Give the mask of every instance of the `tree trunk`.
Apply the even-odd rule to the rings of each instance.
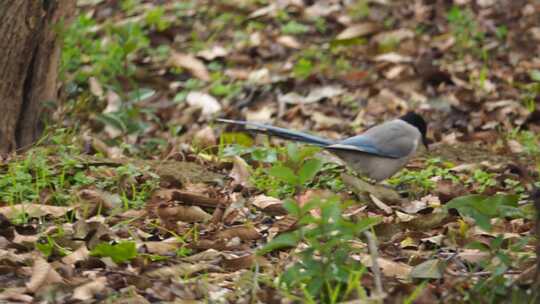
[[[66,19],[74,14],[76,1],[72,0],[0,0],[0,153],[4,153],[20,148],[26,147],[33,143],[39,136],[42,128],[40,122],[43,111],[43,103],[49,101],[55,101],[57,97],[57,79],[60,50],[60,44],[57,39],[59,30],[65,25]]]
[[[535,228],[536,244],[536,274],[533,287],[532,285],[534,303],[540,303],[540,189],[535,187],[533,188],[531,195],[531,199],[533,200],[536,211],[536,224]]]

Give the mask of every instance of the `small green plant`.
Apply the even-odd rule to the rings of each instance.
[[[322,17],[316,17],[314,21],[314,25],[316,29],[319,33],[324,34],[326,33],[328,29],[328,25],[326,19],[325,19]]]
[[[45,148],[36,148],[28,152],[24,158],[10,162],[7,167],[7,172],[0,174],[0,199],[11,205],[21,203],[28,203],[36,201],[40,198],[40,194],[45,190],[52,191],[51,199],[54,204],[60,205],[64,205],[68,203],[69,194],[68,188],[77,185],[83,185],[89,181],[81,178],[80,172],[77,176],[79,178],[75,181],[72,174],[80,170],[78,162],[66,155],[62,154],[61,162],[56,166],[50,166],[49,155],[56,151],[49,150]]]
[[[27,154],[9,162],[0,172],[0,200],[10,205],[34,203],[65,206],[77,200],[74,195],[83,187],[94,186],[101,190],[120,194],[125,208],[141,207],[148,199],[152,191],[158,186],[159,177],[146,168],[140,168],[130,164],[119,166],[112,172],[116,175],[111,177],[111,169],[107,167],[99,167],[89,166],[79,157],[80,151],[72,144],[66,144],[63,133],[50,135],[45,142],[55,145],[31,148]],[[26,223],[28,219],[26,213],[22,212],[13,219],[19,223]]]
[[[531,218],[533,214],[529,214],[518,206],[519,195],[504,195],[500,194],[492,196],[475,194],[458,197],[453,199],[445,205],[446,210],[451,209],[456,209],[460,214],[460,215],[469,217],[475,220],[476,225],[486,231],[490,231],[492,227],[491,219],[508,217],[513,218]]]
[[[485,34],[479,27],[474,18],[472,11],[455,6],[450,9],[447,15],[447,19],[452,33],[456,40],[456,45],[459,56],[463,57],[466,51],[471,51],[476,55],[483,58],[487,55],[482,48],[484,40]]]
[[[289,199],[284,206],[291,215],[297,217],[300,229],[280,235],[265,246],[260,253],[264,254],[277,249],[296,246],[301,243],[307,245],[296,254],[298,260],[286,269],[280,276],[278,281],[279,287],[284,289],[289,293],[300,293],[300,297],[308,303],[336,303],[347,299],[352,296],[356,298],[365,298],[367,294],[359,282],[366,268],[357,261],[351,259],[351,255],[357,250],[352,247],[350,241],[358,237],[364,231],[380,222],[379,218],[365,218],[355,222],[344,218],[342,214],[345,204],[336,196],[326,199],[316,198],[302,206]],[[311,211],[317,207],[320,211],[320,217],[312,215]]]
[[[122,0],[120,6],[122,10],[129,14],[132,11],[140,4],[140,0]]]
[[[116,263],[122,263],[127,262],[133,259],[138,256],[135,242],[129,241],[123,241],[115,244],[103,243],[98,244],[95,248],[91,250],[90,255],[94,256],[103,257],[109,257]]]
[[[524,195],[526,191],[526,189],[522,182],[518,180],[516,180],[509,178],[507,178],[503,181],[506,189],[511,191],[515,191],[513,192],[520,195]]]
[[[540,70],[533,70],[529,72],[529,78],[532,80],[528,83],[518,83],[517,86],[521,91],[521,100],[526,109],[530,112],[536,111],[536,101],[540,93]]]
[[[507,26],[503,25],[496,27],[495,33],[496,37],[500,40],[505,40],[507,36],[508,32],[508,30]]]
[[[257,188],[265,190],[271,195],[282,197],[286,197],[299,192],[303,188],[312,183],[315,176],[322,168],[323,162],[318,159],[313,157],[320,149],[316,147],[306,146],[299,148],[296,144],[288,143],[286,151],[286,159],[276,162],[269,168],[260,168],[254,172],[253,180],[254,184]]]
[[[296,63],[293,68],[293,75],[296,77],[303,79],[309,77],[312,73],[314,69],[314,67],[313,62],[309,59],[304,57],[299,59]]]
[[[226,81],[220,79],[212,84],[210,88],[210,92],[212,95],[220,97],[231,98],[237,95],[241,92],[242,88],[242,84],[237,82],[224,82]]]
[[[465,293],[464,301],[475,303],[537,303],[531,297],[530,290],[524,289],[512,283],[512,278],[506,275],[506,272],[513,269],[520,269],[520,264],[526,263],[533,257],[529,254],[525,253],[525,247],[530,245],[532,238],[528,237],[521,238],[516,241],[507,241],[502,235],[498,235],[487,244],[478,242],[469,243],[467,247],[479,250],[488,254],[488,258],[484,259],[477,264],[471,267],[471,272],[481,271],[489,273],[487,277],[477,280],[473,286]]]
[[[531,131],[525,130],[520,130],[519,128],[515,128],[508,134],[508,138],[518,141],[523,147],[524,152],[531,155],[539,155],[540,151],[539,138],[537,134]]]
[[[483,193],[488,187],[492,187],[496,185],[497,183],[495,176],[497,174],[487,172],[480,169],[476,169],[473,173],[472,177],[468,180],[468,183],[474,183],[478,184],[478,189],[477,189],[479,193]]]
[[[151,121],[154,117],[154,110],[142,108],[138,105],[139,102],[152,96],[156,93],[154,90],[141,88],[127,93],[125,96],[125,100],[121,102],[118,110],[113,112],[103,113],[96,115],[95,120],[106,126],[114,128],[117,132],[112,134],[114,140],[116,140],[115,144],[120,144],[122,141],[122,136],[133,135],[137,135],[142,133],[150,126],[143,117]]]
[[[163,31],[169,28],[171,24],[164,16],[165,12],[164,6],[163,8],[161,5],[150,10],[146,13],[145,20],[148,25],[154,28],[158,31]]]
[[[61,69],[62,75],[73,74],[75,83],[85,85],[89,77],[94,76],[103,83],[115,83],[117,75],[129,76],[132,75],[135,69],[132,59],[132,54],[148,47],[149,41],[141,24],[133,23],[129,23],[120,26],[108,24],[105,28],[105,35],[108,39],[98,39],[95,29],[96,23],[92,18],[86,15],[80,15],[67,30],[63,33],[64,41],[64,45],[62,54]],[[87,69],[83,69],[82,66],[87,66]]]
[[[354,38],[347,40],[337,40],[333,41],[326,47],[309,47],[301,52],[298,56],[292,71],[294,77],[304,79],[314,74],[323,74],[333,76],[337,74],[340,75],[348,72],[352,69],[352,65],[348,55],[350,45],[364,44],[366,42],[360,38]]]
[[[436,183],[434,178],[446,179],[456,183],[460,181],[459,177],[454,174],[451,170],[453,164],[441,161],[439,158],[434,158],[428,160],[425,168],[419,171],[414,171],[406,169],[402,170],[395,176],[389,179],[388,182],[392,185],[399,185],[404,184],[409,185],[413,188],[419,188],[424,194],[434,189]]]
[[[309,26],[299,23],[293,20],[292,20],[283,25],[281,29],[281,32],[286,35],[298,35],[307,33],[310,30]]]
[[[134,208],[142,208],[150,196],[153,190],[157,188],[159,181],[159,177],[147,168],[141,169],[130,164],[125,164],[127,165],[120,166],[116,169],[117,177],[117,182],[119,186],[121,194],[121,198],[125,209]],[[141,179],[144,177],[144,181],[140,182],[136,180]]]
[[[252,164],[250,180],[254,186],[272,196],[283,198],[289,197],[307,188],[313,188],[330,189],[334,191],[340,191],[345,187],[339,175],[344,169],[336,164],[322,161],[314,156],[321,149],[313,146],[300,146],[290,142],[286,147],[254,146],[252,139],[242,133],[226,133],[221,135],[218,154],[221,159],[233,156],[242,156],[248,163]]]
[[[72,252],[68,249],[63,247],[56,240],[65,236],[65,232],[60,224],[56,231],[50,235],[42,237],[34,244],[36,249],[40,251],[46,258],[52,255],[64,256]]]
[[[347,8],[347,12],[350,17],[354,20],[360,20],[365,18],[370,15],[368,14],[370,13],[369,2],[368,0],[358,0],[350,2],[351,3]]]
[[[276,164],[268,170],[269,175],[296,188],[300,188],[307,183],[311,182],[322,167],[322,161],[312,156],[321,149],[320,148],[307,146],[299,149],[298,145],[290,142],[287,146],[287,160],[282,164]]]

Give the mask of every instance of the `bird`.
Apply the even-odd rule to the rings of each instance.
[[[331,152],[339,157],[352,169],[360,174],[377,182],[384,180],[392,176],[405,166],[421,144],[428,148],[426,136],[428,126],[423,117],[413,111],[409,111],[405,115],[371,127],[361,134],[340,140],[333,140],[293,130],[255,122],[225,119],[217,119],[218,122],[244,126],[247,130],[278,137],[284,139],[319,146]]]

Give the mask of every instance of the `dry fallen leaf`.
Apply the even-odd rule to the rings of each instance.
[[[161,267],[146,273],[146,275],[152,278],[156,278],[161,279],[172,277],[184,277],[189,276],[195,273],[203,271],[207,272],[218,271],[222,271],[219,267],[203,262],[197,262],[196,264],[182,263],[175,265],[167,267]]]
[[[235,185],[240,185],[246,187],[251,187],[250,177],[251,175],[249,166],[245,160],[238,156],[233,156],[233,167],[229,175],[233,180]]]
[[[388,53],[387,53],[376,56],[372,59],[375,61],[381,62],[402,63],[409,63],[413,62],[413,58],[411,57],[392,52]]]
[[[89,251],[85,245],[82,245],[81,247],[69,254],[63,257],[61,260],[64,264],[71,265],[75,264],[77,262],[86,260],[89,256]]]
[[[97,189],[84,189],[78,193],[80,199],[89,204],[83,204],[85,210],[95,209],[95,212],[100,211],[106,211],[121,207],[122,207],[122,200],[119,194],[105,191]],[[88,214],[95,214],[94,212],[88,211]]]
[[[232,193],[231,196],[231,203],[227,207],[224,212],[222,216],[223,220],[222,221],[227,225],[237,224],[244,223],[247,219],[249,214],[249,210],[245,206],[245,199],[241,193]]]
[[[90,77],[88,80],[89,88],[91,93],[95,96],[99,98],[103,98],[104,94],[104,92],[103,88],[98,80],[94,77]]]
[[[121,109],[122,101],[121,97],[115,92],[112,90],[108,90],[107,92],[107,96],[106,101],[107,99],[107,105],[106,107],[103,111],[103,113],[112,113],[117,112]]]
[[[390,277],[401,279],[408,279],[412,269],[412,267],[404,263],[396,262],[384,258],[378,257],[377,262],[382,272],[385,276]],[[362,255],[360,259],[362,263],[368,267],[372,267],[372,261],[371,256],[367,255]]]
[[[276,113],[276,108],[272,105],[266,105],[258,109],[248,109],[245,113],[246,120],[251,121],[263,123],[270,123],[272,119],[271,120],[272,115]]]
[[[325,129],[331,128],[337,126],[339,126],[343,124],[343,120],[334,116],[329,116],[324,114],[320,112],[314,112],[312,115],[312,119],[317,123],[316,127],[318,128]]]
[[[242,269],[248,269],[252,267],[256,264],[267,266],[269,263],[264,257],[255,255],[256,254],[249,253],[239,254],[241,255],[228,253],[229,254],[224,254],[224,258],[221,263],[226,270],[232,271],[236,271]]]
[[[95,278],[89,282],[75,288],[72,297],[77,300],[86,301],[92,299],[99,293],[103,291],[106,287],[107,279],[105,276]]]
[[[235,238],[233,237],[238,237],[242,240],[256,240],[262,237],[260,233],[253,227],[245,225],[240,226],[236,226],[225,229],[220,231],[216,234],[215,239],[222,239],[229,240]]]
[[[196,77],[204,81],[210,81],[210,75],[206,67],[203,62],[192,55],[175,52],[174,51],[168,61],[168,65],[172,67],[181,68],[187,69],[189,71]]]
[[[262,211],[271,215],[283,215],[288,213],[283,206],[283,202],[279,199],[262,194],[252,198],[251,203],[254,206],[262,210]]]
[[[14,231],[14,236],[12,240],[12,242],[16,244],[27,245],[33,246],[38,240],[40,237],[40,235],[39,234],[29,235],[22,235]]]
[[[314,103],[326,98],[331,98],[343,94],[344,90],[342,87],[329,85],[329,86],[318,87],[311,90],[307,96],[302,96],[295,92],[288,93],[284,95],[279,95],[278,99],[281,103],[294,104],[307,104]]]
[[[3,261],[12,264],[22,264],[26,261],[25,260],[29,258],[29,254],[25,254],[17,253],[14,249],[6,250],[0,249],[0,261]]]
[[[3,303],[35,303],[33,297],[24,293],[26,292],[25,288],[19,287],[12,287],[10,288],[3,288],[3,289],[0,293],[0,302]]]
[[[295,38],[293,36],[285,35],[283,36],[279,36],[276,41],[286,47],[294,49],[300,49],[302,46],[300,42]]]
[[[212,96],[208,94],[196,91],[192,91],[187,95],[186,100],[189,105],[195,107],[202,108],[202,115],[211,115],[219,112],[222,108],[219,102]]]
[[[410,274],[412,278],[427,279],[441,279],[443,276],[443,267],[442,262],[437,259],[431,259],[417,265],[412,269]]]
[[[383,32],[376,35],[372,38],[372,42],[373,41],[380,44],[389,42],[390,41],[393,43],[397,43],[405,39],[409,39],[414,38],[415,34],[414,32],[410,30],[405,28],[401,28],[401,29]]]
[[[277,11],[279,9],[278,4],[274,3],[271,4],[263,7],[262,7],[250,13],[249,18],[253,18],[252,19],[264,16],[272,13]]]
[[[204,222],[210,220],[212,216],[199,207],[195,206],[175,205],[177,206],[159,206],[157,209],[157,214],[163,222],[172,223],[179,221],[188,222]]]
[[[30,203],[26,204],[18,204],[17,205],[0,207],[0,214],[2,214],[8,218],[12,218],[22,213],[26,213],[30,217],[38,217],[47,215],[51,215],[54,217],[60,217],[64,215],[75,208],[75,206],[66,207],[37,204]]]
[[[197,56],[201,57],[208,61],[215,60],[213,59],[224,57],[228,55],[230,53],[223,47],[218,45],[214,45],[209,49],[202,50],[197,53]]]
[[[209,148],[215,146],[217,143],[217,139],[213,128],[209,126],[206,126],[195,133],[193,137],[193,145],[194,145],[200,148]]]
[[[222,258],[223,253],[214,249],[207,249],[207,250],[197,253],[187,257],[183,258],[182,261],[191,262],[193,263],[203,261],[207,262],[210,264],[217,264]]]
[[[337,35],[336,39],[339,40],[346,40],[360,37],[374,33],[378,31],[380,27],[378,24],[370,22],[365,22],[363,23],[355,24],[348,27],[339,34]]]
[[[63,281],[62,277],[56,271],[47,261],[40,256],[36,255],[33,261],[32,271],[32,275],[30,279],[26,284],[27,290],[31,292],[35,292],[40,289],[40,288],[51,284],[58,283]]]
[[[370,197],[372,201],[376,206],[382,210],[387,214],[392,214],[393,212],[391,207],[387,205],[375,196],[373,194],[369,194]]]
[[[162,255],[167,255],[175,253],[178,248],[180,247],[180,243],[178,239],[176,238],[171,238],[167,240],[157,241],[144,242],[142,246],[145,246],[148,253]]]

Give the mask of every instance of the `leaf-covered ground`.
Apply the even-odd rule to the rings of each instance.
[[[534,211],[530,193],[538,179],[540,76],[540,5],[534,1],[457,0],[453,1],[222,0],[212,1],[78,0],[79,12],[69,27],[59,27],[63,38],[61,97],[57,106],[49,108],[51,118],[42,141],[26,152],[4,156],[0,167],[0,303],[340,303],[437,303],[533,303],[535,264]],[[373,185],[350,173],[336,157],[316,149],[261,136],[254,137],[214,122],[215,117],[253,120],[338,138],[357,134],[373,124],[398,116],[409,110],[420,112],[429,121],[429,150],[420,152],[405,169],[381,185]]]

